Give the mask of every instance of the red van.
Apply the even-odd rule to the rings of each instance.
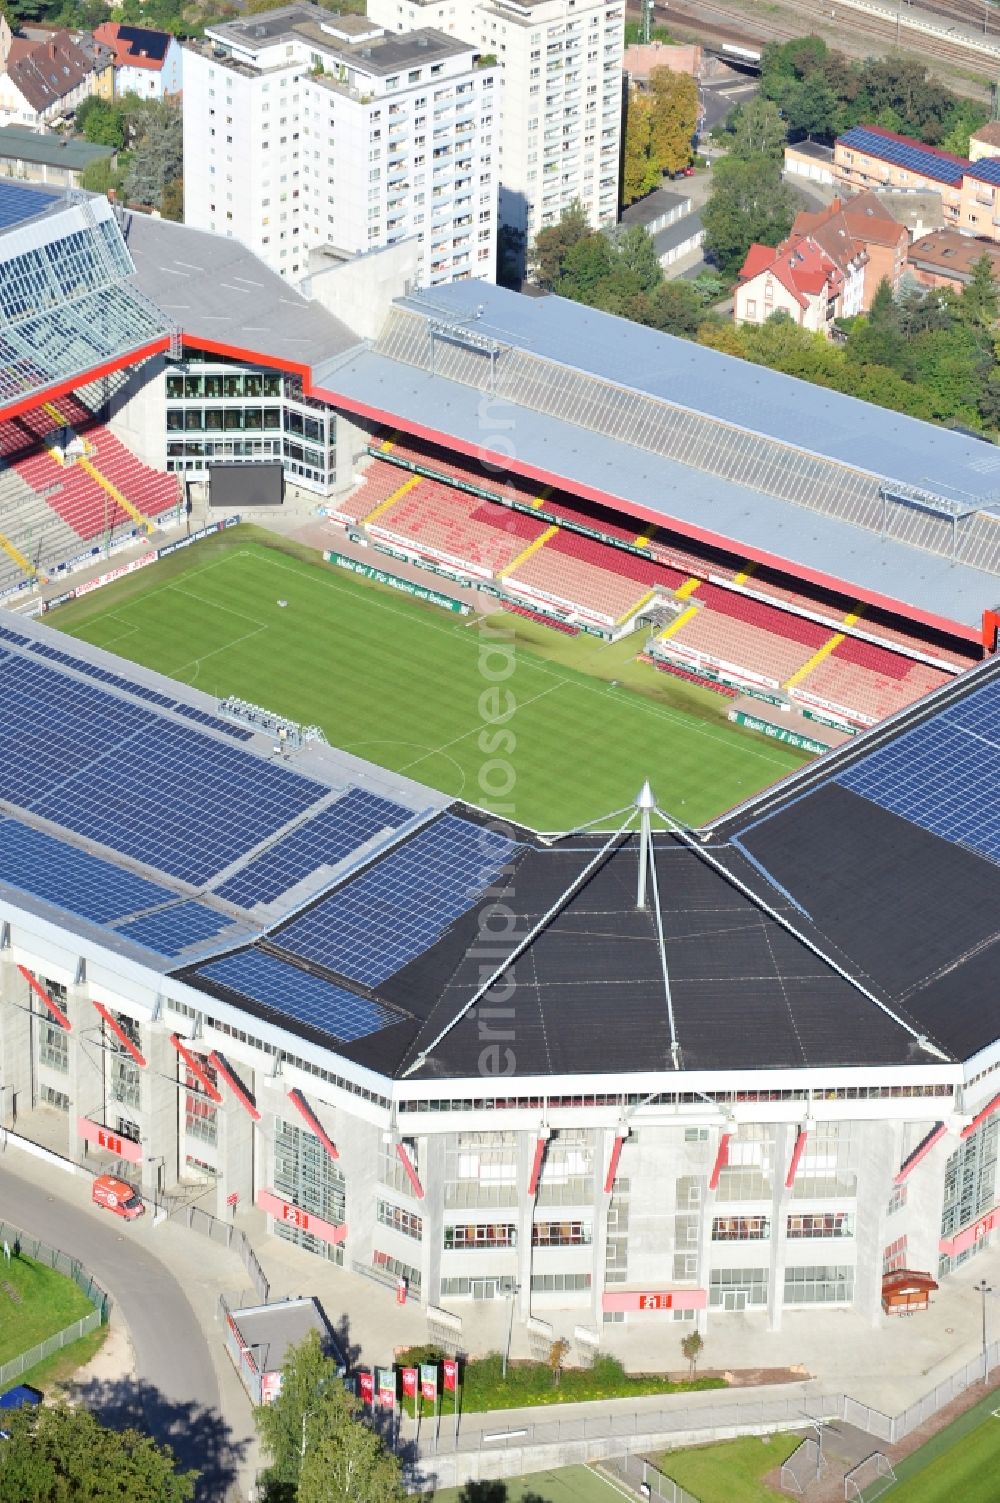
[[[92,1193],[93,1202],[128,1220],[132,1220],[143,1214],[145,1207],[137,1191],[129,1184],[111,1175],[101,1175],[94,1178]]]

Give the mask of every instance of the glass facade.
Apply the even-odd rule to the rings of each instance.
[[[306,1130],[280,1120],[275,1123],[274,1186],[278,1195],[304,1211],[335,1225],[342,1225],[346,1218],[345,1177],[329,1156],[318,1138]],[[343,1263],[343,1244],[333,1245],[287,1222],[275,1222],[275,1234],[305,1249],[339,1264]]]
[[[219,359],[199,360],[192,352],[181,362],[168,364],[166,382],[167,470],[203,477],[210,462],[282,461],[286,474],[305,487],[325,494],[336,482],[336,416],[332,410],[304,395],[300,379],[290,375],[241,366]]]
[[[799,1267],[789,1267],[785,1269],[784,1305],[835,1303],[840,1304],[849,1303],[853,1300],[854,1278],[854,1268],[847,1266],[808,1265]]]
[[[951,1237],[994,1205],[996,1196],[997,1158],[998,1135],[1000,1131],[1000,1114],[993,1114],[951,1154],[946,1164],[941,1229],[941,1237]]]

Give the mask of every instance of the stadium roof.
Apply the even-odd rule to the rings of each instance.
[[[276,763],[273,738],[221,720],[208,697],[29,621],[0,627],[0,717],[19,726],[0,765],[0,894],[7,905],[79,936],[87,955],[103,950],[182,984],[388,1077],[426,1079],[475,1076],[483,1046],[476,997],[484,983],[481,914],[501,897],[517,918],[507,940],[490,927],[489,964],[501,968],[518,944],[509,1008],[519,1077],[670,1070],[675,1041],[683,1071],[948,1065],[973,1055],[1000,1035],[992,1000],[1000,922],[1000,824],[992,805],[1000,770],[1000,661],[991,660],[891,723],[813,764],[700,835],[660,831],[654,843],[671,996],[668,1004],[653,910],[636,905],[636,836],[574,836],[550,845],[527,832],[497,833],[477,815],[410,781],[320,745]],[[131,789],[155,781],[160,791],[154,820],[145,801],[135,819]],[[660,789],[669,805],[669,768]]]
[[[183,331],[185,343],[240,357],[298,368],[307,376],[314,365],[360,343],[356,335],[316,303],[305,298],[250,251],[232,239],[142,214],[127,212],[122,217],[124,239],[135,265],[134,285]]]
[[[160,310],[126,283],[132,266],[107,199],[75,195],[58,198],[49,190],[0,184],[0,417],[9,417],[95,377],[134,362],[169,343],[169,325]]]
[[[1000,470],[1000,449],[557,298],[529,299],[481,284],[464,283],[401,300],[377,346],[318,366],[313,390],[333,403],[479,457],[496,445],[499,462],[513,470],[756,559],[930,625],[979,641],[982,613],[1000,598],[1000,578],[988,568],[961,561],[950,556],[865,527],[807,503],[820,488],[806,473],[811,465],[863,499],[845,505],[864,507],[878,528],[882,476],[940,495],[943,505],[989,490]],[[495,351],[501,373],[505,351],[521,351],[545,363],[533,388],[518,392],[516,375],[498,381],[495,399],[482,404],[490,373],[484,357],[479,385],[445,374],[452,352],[430,354],[426,329],[451,325]],[[640,403],[651,397],[677,434],[691,413],[725,425],[706,437],[736,474],[747,453],[742,482],[710,471],[704,442],[688,463],[625,440],[640,421]],[[544,409],[575,390],[580,392],[578,422]],[[761,488],[783,464],[789,497],[803,497],[801,505]],[[750,453],[754,433],[780,446],[755,459]],[[425,330],[420,341],[398,321],[419,314]],[[612,384],[611,393],[586,387],[586,376]],[[899,531],[924,523],[907,511]],[[932,519],[947,544],[951,522]],[[997,529],[985,518],[987,547]]]

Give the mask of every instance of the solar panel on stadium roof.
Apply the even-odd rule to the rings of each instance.
[[[28,645],[29,639],[18,633],[6,627],[0,626],[0,638],[18,645]]]
[[[446,815],[271,936],[276,946],[368,986],[377,985],[431,946],[494,880],[517,848],[514,843],[456,816]]]
[[[97,923],[103,923],[170,900],[175,896],[169,889],[125,871],[106,861],[11,819],[0,818],[0,880],[57,906],[70,913]]]
[[[412,817],[412,811],[392,801],[359,789],[351,789],[343,797],[266,850],[218,889],[219,896],[247,908],[270,902],[321,867],[335,865],[384,830],[396,830]]]
[[[59,199],[60,195],[55,192],[27,188],[8,181],[0,180],[0,231],[37,216]]]
[[[326,787],[285,768],[256,759],[237,747],[205,739],[194,730],[159,719],[63,779],[30,807],[41,816],[198,886],[303,813],[328,792]]]
[[[995,790],[1000,784],[1000,684],[989,683],[949,708],[923,721],[847,768],[835,779],[839,784],[917,826],[994,861],[1000,861],[1000,816],[995,809]]]
[[[253,739],[253,732],[227,721],[200,708],[177,702],[173,707],[176,712],[197,723],[221,732],[237,740],[246,741]]]
[[[373,1000],[359,996],[334,983],[309,973],[264,951],[251,949],[199,967],[197,976],[216,983],[282,1016],[291,1018],[346,1042],[351,1042],[381,1030],[400,1020],[397,1014]]]
[[[226,930],[234,927],[230,918],[197,901],[182,901],[122,924],[117,931],[121,935],[162,955],[173,958],[191,945],[219,936]]]

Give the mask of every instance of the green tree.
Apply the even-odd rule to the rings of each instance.
[[[689,1378],[695,1378],[697,1364],[704,1345],[703,1339],[699,1332],[693,1330],[681,1340],[681,1346],[682,1352],[689,1365]]]
[[[959,317],[969,326],[991,333],[1000,313],[1000,291],[995,280],[993,262],[990,256],[984,253],[973,265],[971,279],[962,292],[958,306]]]
[[[284,1365],[281,1389],[274,1402],[256,1409],[255,1418],[262,1445],[270,1460],[264,1476],[265,1492],[268,1499],[287,1497],[293,1500],[298,1485],[303,1456],[310,1434],[318,1433],[320,1412],[326,1393],[342,1387],[335,1363],[323,1352],[317,1333],[311,1332],[301,1344],[289,1348]]]
[[[577,243],[592,233],[584,206],[577,200],[564,209],[557,224],[543,229],[538,233],[531,250],[530,265],[534,278],[542,288],[551,290],[559,279],[568,253]]]
[[[406,1503],[399,1459],[386,1449],[379,1435],[360,1419],[361,1403],[336,1380],[323,1393],[320,1411],[313,1422],[307,1422],[307,1446],[302,1460],[297,1493],[297,1503]]]
[[[0,1442],[0,1495],[5,1503],[112,1503],[119,1499],[134,1503],[188,1503],[193,1496],[196,1472],[179,1473],[169,1447],[160,1447],[149,1437],[131,1428],[119,1432],[104,1427],[86,1410],[61,1403],[17,1410],[3,1421],[7,1439]]]
[[[691,282],[680,279],[663,282],[646,301],[645,315],[641,321],[663,332],[693,338],[705,317],[705,301],[697,289]]]
[[[705,231],[705,248],[712,256],[724,276],[736,277],[750,245],[755,242],[776,246],[789,232],[798,204],[793,190],[783,182],[778,164],[765,157],[746,161],[723,159],[716,165],[711,195],[701,215]]]
[[[699,106],[698,87],[693,77],[662,67],[651,70],[649,81],[652,109],[650,140],[650,156],[658,174],[675,173],[691,163],[693,155],[693,139],[697,126]]]
[[[181,177],[183,170],[183,135],[182,114],[179,105],[167,100],[150,101],[142,116],[142,127],[134,148],[125,179],[125,191],[129,201],[161,209],[167,186]]]
[[[652,155],[653,100],[649,94],[633,87],[628,93],[626,108],[626,124],[623,158],[622,200],[626,207],[656,187],[661,176]]]
[[[123,112],[114,103],[92,95],[81,102],[76,111],[75,118],[76,129],[91,143],[109,146],[119,151],[125,146],[125,126]]]
[[[727,119],[723,140],[731,157],[742,160],[763,157],[782,161],[788,133],[787,123],[782,119],[777,105],[771,100],[755,97],[747,103],[736,106]]]

